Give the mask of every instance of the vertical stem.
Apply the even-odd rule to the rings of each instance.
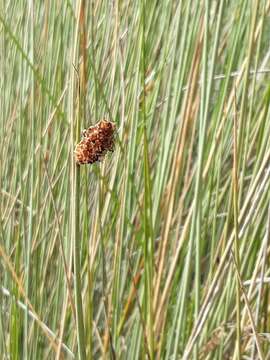
[[[153,320],[153,282],[152,284],[153,276],[153,244],[152,221],[151,183],[150,174],[148,144],[146,122],[145,93],[145,77],[146,69],[145,48],[146,44],[145,39],[145,0],[142,0],[142,30],[141,53],[141,73],[142,95],[142,109],[141,107],[143,122],[143,131],[144,163],[144,246],[145,268],[145,289],[144,294],[145,298],[144,302],[146,325],[147,323],[147,340],[150,359],[154,359],[154,343]]]
[[[239,242],[238,231],[239,233],[238,224],[238,167],[238,163],[237,158],[238,160],[237,137],[237,120],[236,116],[237,112],[236,97],[236,93],[234,93],[234,117],[233,136],[234,140],[233,157],[233,191],[234,213],[234,228],[235,234],[234,239],[235,259],[236,267],[240,274],[240,265],[239,246]],[[241,306],[240,301],[241,295],[241,291],[238,279],[237,272],[235,277],[236,281],[236,330],[237,334],[236,345],[235,349],[236,351],[235,355],[237,359],[241,360]]]
[[[81,0],[81,5],[79,11],[79,23],[80,45],[80,49],[79,49],[81,61],[80,66],[79,88],[78,111],[78,117],[76,133],[76,142],[78,142],[80,138],[81,128],[81,119],[85,120],[86,104],[85,100],[86,98],[87,67],[87,63],[86,50],[87,46],[85,20],[85,0]],[[84,345],[85,337],[85,331],[83,319],[83,314],[81,302],[81,296],[79,300],[82,314],[81,315],[81,330],[80,328],[81,336],[81,357],[86,356],[85,351],[85,343]],[[78,181],[78,186],[77,191],[79,191],[80,185],[80,178],[79,167],[77,167]],[[80,250],[80,245],[78,252],[78,261],[80,261]],[[78,203],[77,206],[80,207],[79,195],[77,198]],[[81,284],[78,288],[78,292],[79,291],[81,295]],[[80,230],[80,224],[78,224],[78,234]],[[81,281],[80,276],[80,269],[79,272],[79,282]],[[90,344],[90,353],[91,355],[92,350]],[[90,336],[90,343],[91,345],[91,334]],[[79,263],[79,269],[80,267],[80,262]],[[82,245],[82,242],[79,244]]]
[[[75,298],[76,321],[79,356],[79,359],[82,360],[86,358],[85,347],[84,331],[83,314],[82,305],[81,290],[80,257],[80,249],[81,245],[80,238],[80,198],[79,194],[80,184],[80,170],[78,165],[75,165],[75,179],[74,186],[75,184],[74,199],[74,206],[73,221],[72,223],[74,228],[73,235],[73,250],[74,272]]]
[[[31,92],[30,97],[32,106],[31,107],[31,112],[30,116],[31,120],[31,158],[32,156],[30,179],[30,197],[29,206],[30,210],[29,215],[29,230],[27,239],[26,250],[26,294],[27,298],[30,298],[30,269],[31,247],[33,231],[33,213],[34,179],[35,157],[35,121],[34,117],[35,111],[35,103],[34,80],[34,75],[32,71],[31,76]],[[29,17],[31,18],[30,27],[30,52],[29,57],[31,62],[34,63],[34,4],[32,0],[29,6]],[[28,308],[28,304],[26,304],[26,308],[24,322],[24,359],[29,359],[28,344]]]
[[[79,359],[82,360],[86,359],[85,340],[82,303],[81,292],[81,277],[80,254],[81,243],[80,234],[80,170],[79,166],[75,164],[73,153],[74,147],[74,139],[77,143],[80,138],[80,130],[81,126],[80,121],[81,116],[80,111],[80,104],[78,98],[77,111],[76,115],[74,109],[75,87],[75,70],[73,69],[71,76],[71,86],[69,103],[71,120],[71,142],[72,150],[71,148],[72,164],[71,189],[72,194],[71,199],[71,209],[72,239],[73,251],[74,273],[75,300],[76,320],[78,351]],[[73,51],[73,64],[76,64],[77,58],[77,48],[80,25],[80,12],[84,2],[79,0],[76,11],[76,19],[77,19],[74,36]],[[76,123],[76,131],[74,135],[74,120]]]

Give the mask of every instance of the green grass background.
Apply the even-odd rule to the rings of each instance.
[[[270,90],[270,0],[208,1],[189,0],[41,1],[2,1],[0,5],[0,182],[0,354],[5,359],[270,359],[269,257],[270,247],[270,116],[269,112]],[[100,164],[79,167],[75,165],[73,152],[82,130],[104,118],[114,121],[118,128],[115,150]]]

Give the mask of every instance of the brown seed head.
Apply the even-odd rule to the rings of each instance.
[[[83,131],[83,139],[76,145],[74,153],[75,153],[75,159],[77,164],[91,164],[95,162],[100,161],[104,158],[105,154],[109,151],[113,151],[114,147],[114,136],[116,127],[114,123],[104,120],[102,120],[94,126],[89,127],[88,129]]]

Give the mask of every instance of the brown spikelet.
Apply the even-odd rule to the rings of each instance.
[[[83,139],[76,145],[74,153],[75,153],[75,159],[77,164],[91,164],[102,160],[108,151],[113,151],[114,147],[114,142],[115,124],[109,121],[102,120],[94,126],[89,127],[88,129],[83,131]]]

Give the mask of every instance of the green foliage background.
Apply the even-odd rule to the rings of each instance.
[[[270,168],[269,63],[270,1],[151,0],[81,1],[58,0],[28,1],[0,1],[0,103],[0,188],[0,351],[4,359],[108,359],[266,359],[270,357],[269,334],[270,323],[269,294],[270,213],[269,208]],[[82,130],[104,118],[115,121],[117,129],[115,152],[98,165],[75,166],[73,152]]]

